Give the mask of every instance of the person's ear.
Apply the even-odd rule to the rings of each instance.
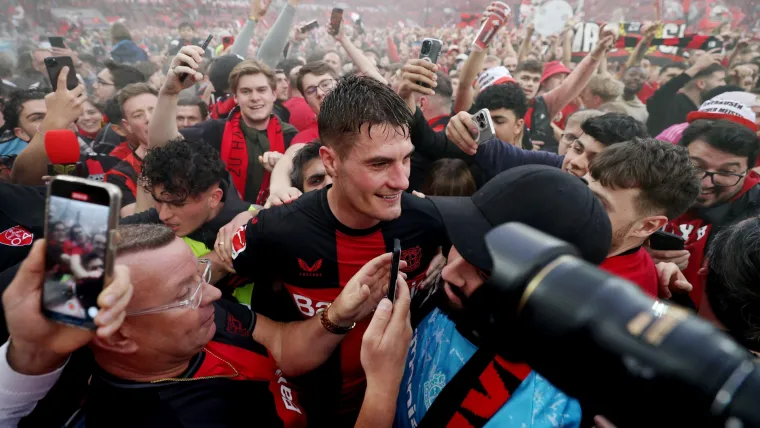
[[[216,187],[211,193],[209,197],[211,208],[215,208],[221,201],[223,197],[223,191],[220,187]]]
[[[133,132],[130,126],[125,119],[122,119],[122,125],[124,128],[128,133],[133,133]]]
[[[17,127],[13,129],[13,130],[16,137],[26,142],[30,142],[32,138],[21,128]]]
[[[703,91],[706,85],[705,81],[704,79],[700,79],[696,81],[696,85],[700,91]]]
[[[111,128],[115,133],[123,138],[125,138],[129,133],[125,128],[124,126],[116,124],[111,124]]]
[[[660,215],[662,216],[652,216],[646,217],[638,221],[632,231],[633,236],[640,238],[646,239],[652,234],[663,227],[668,223],[668,217]]]
[[[514,130],[514,135],[520,135],[521,131],[522,132],[524,125],[524,119],[522,118],[516,120]]]
[[[103,338],[96,335],[91,344],[96,347],[112,353],[125,354],[133,354],[138,350],[139,346],[130,336],[128,329],[123,326],[110,336],[106,338]]]
[[[319,153],[327,174],[331,177],[336,177],[337,175],[338,164],[340,161],[339,157],[336,151],[331,148],[323,145],[320,149]]]

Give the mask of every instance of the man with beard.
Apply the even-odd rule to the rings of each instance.
[[[578,402],[567,396],[526,365],[508,363],[485,348],[479,348],[477,339],[465,336],[454,326],[460,310],[467,305],[468,299],[487,279],[492,268],[492,261],[485,246],[484,236],[491,229],[507,222],[519,222],[577,246],[582,259],[598,265],[607,256],[612,234],[610,223],[602,204],[581,180],[555,168],[533,165],[513,169],[497,176],[472,197],[448,198],[428,197],[440,214],[452,245],[447,263],[442,272],[442,281],[426,295],[416,294],[412,303],[414,333],[397,403],[395,426],[403,427],[430,426],[517,426],[533,428],[560,426],[580,426],[581,410]]]
[[[623,77],[624,89],[621,99],[622,105],[625,107],[626,113],[645,124],[649,115],[645,104],[639,99],[637,95],[643,87],[646,80],[647,76],[643,69],[639,67],[630,67],[625,73]]]
[[[694,288],[690,295],[693,303],[698,310],[703,300],[704,278],[699,273],[705,262],[705,251],[711,236],[723,228],[741,219],[757,215],[760,210],[760,176],[752,170],[756,162],[759,144],[757,135],[745,126],[726,120],[707,121],[700,120],[690,124],[684,132],[680,145],[687,148],[698,178],[701,179],[702,190],[691,209],[668,224],[665,230],[682,236],[686,241],[685,251],[650,251],[654,260],[672,262],[678,265]]]
[[[652,135],[657,135],[671,125],[685,122],[687,114],[698,109],[705,99],[703,94],[719,86],[725,85],[726,71],[720,64],[723,56],[718,52],[712,51],[699,57],[694,65],[662,86],[648,99],[646,104],[649,115],[647,122],[648,131]]]
[[[643,246],[652,234],[683,213],[694,203],[699,193],[700,185],[687,151],[680,147],[648,138],[613,145],[595,157],[585,178],[591,191],[600,199],[612,223],[613,237],[610,252],[600,268],[631,281],[652,297],[670,298],[669,277],[660,281],[658,277],[666,269],[677,272],[676,266],[656,266]],[[679,289],[681,284],[674,284]]]

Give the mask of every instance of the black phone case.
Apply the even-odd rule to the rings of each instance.
[[[74,90],[79,84],[76,74],[76,70],[71,57],[49,57],[44,60],[52,88],[54,92],[57,90],[58,79],[61,71],[64,66],[69,67],[69,72],[67,78],[67,90]]]
[[[423,54],[421,50],[419,58],[424,59],[436,65],[442,48],[442,45],[440,41],[436,39],[430,39],[431,45],[430,52]],[[422,82],[417,82],[424,87],[429,88],[430,86]],[[425,42],[427,40],[423,40],[423,45]]]
[[[394,245],[392,259],[392,263],[391,267],[388,294],[387,296],[391,302],[395,302],[396,292],[396,286],[398,275],[399,269],[401,248],[400,247],[400,239],[394,239]]]
[[[54,36],[52,37],[48,37],[48,40],[52,47],[64,49],[66,48],[65,44],[62,37],[58,37]]]
[[[684,250],[685,240],[679,236],[674,234],[662,231],[657,231],[649,237],[649,244],[651,249],[662,251],[671,251]]]

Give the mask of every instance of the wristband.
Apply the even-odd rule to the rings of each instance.
[[[330,303],[327,307],[318,311],[322,325],[328,332],[341,335],[346,334],[355,328],[356,325],[355,321],[350,327],[342,327],[331,322],[327,315],[332,303]]]

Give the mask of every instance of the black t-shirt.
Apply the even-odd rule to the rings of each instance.
[[[12,184],[0,183],[0,272],[5,270],[24,260],[31,249],[32,241],[42,238],[44,233],[46,186],[27,186]]]
[[[251,335],[255,326],[255,317],[249,309],[236,303],[221,300],[214,303],[216,331],[214,337],[199,354],[192,359],[187,370],[178,377],[188,381],[167,381],[155,383],[142,383],[119,379],[99,369],[95,369],[85,407],[86,427],[95,427],[306,427],[306,415],[299,403],[297,391],[280,373],[278,367],[264,346],[254,341]],[[240,375],[234,376],[236,370]]]
[[[394,237],[401,240],[402,258],[407,262],[407,283],[412,287],[425,278],[428,266],[440,246],[445,244],[446,234],[438,212],[429,200],[403,193],[401,201],[402,215],[393,221],[383,222],[367,230],[351,229],[341,224],[332,213],[327,200],[328,188],[305,194],[293,203],[261,211],[245,228],[240,230],[233,240],[234,267],[238,274],[253,278],[257,285],[272,280],[280,281],[290,297],[295,320],[311,317],[335,299],[346,284],[361,267],[377,256],[392,251]],[[318,399],[323,400],[319,405],[309,406],[309,410],[333,412],[338,415],[352,414],[360,409],[364,388],[364,377],[359,358],[362,336],[370,320],[364,320],[345,338],[340,347],[315,378],[320,378]],[[253,302],[259,302],[258,293],[261,287],[257,286],[254,290]],[[333,410],[339,402],[340,408]]]

